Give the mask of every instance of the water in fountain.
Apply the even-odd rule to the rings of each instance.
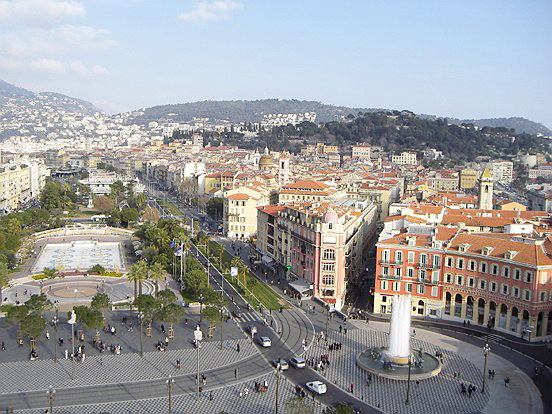
[[[401,296],[397,295],[393,297],[389,341],[389,346],[385,353],[386,359],[392,360],[397,359],[409,358],[410,354],[410,337],[411,315],[411,296]]]

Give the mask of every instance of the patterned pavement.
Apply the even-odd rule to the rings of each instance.
[[[75,362],[76,381],[71,379],[71,360],[59,359],[57,364],[52,360],[23,361],[0,363],[0,394],[16,393],[24,391],[34,391],[47,389],[47,384],[57,388],[81,387],[93,385],[142,381],[161,378],[165,378],[169,375],[183,375],[196,372],[196,350],[192,348],[176,350],[145,352],[143,359],[137,353],[129,353],[117,355],[111,354],[104,354],[87,357],[84,362]],[[219,349],[220,343],[215,341],[202,343],[200,354],[200,366],[204,369],[212,369],[233,364],[237,362],[258,354],[257,348],[247,339],[225,341],[223,352]],[[181,360],[181,368],[176,370],[176,359]],[[236,343],[240,343],[240,353],[236,352]]]
[[[195,394],[179,395],[172,395],[172,414],[224,413],[233,414],[253,413],[258,414],[271,414],[275,413],[276,391],[276,380],[275,375],[269,374],[256,379],[260,382],[268,381],[268,391],[261,393],[254,392],[254,381],[250,380],[239,384],[211,390],[204,391],[198,400]],[[54,407],[54,413],[59,414],[148,414],[164,413],[168,411],[168,396],[145,400],[137,400],[109,403],[60,407]],[[280,413],[286,412],[285,403],[295,396],[294,387],[281,376],[279,390]],[[39,409],[16,410],[18,414],[43,414],[46,407]],[[313,405],[315,414],[320,414],[323,408],[318,401],[313,402],[308,395],[306,402]],[[178,385],[176,381],[173,390],[178,393]],[[244,393],[246,387],[250,390],[246,396]],[[209,395],[211,391],[214,399],[210,400]]]
[[[388,333],[366,329],[349,329],[346,335],[335,331],[331,332],[327,343],[323,340],[317,342],[307,351],[306,358],[318,358],[323,354],[330,354],[330,366],[322,373],[328,380],[344,389],[349,390],[351,382],[355,385],[355,395],[363,401],[388,413],[407,414],[475,413],[483,411],[489,397],[488,390],[481,394],[481,370],[472,363],[455,353],[412,337],[411,344],[412,348],[423,350],[432,354],[439,350],[444,353],[444,364],[442,372],[438,376],[418,382],[411,381],[410,404],[405,406],[407,382],[391,380],[373,376],[372,383],[368,385],[368,374],[357,367],[355,359],[357,354],[371,346],[387,346]],[[470,397],[460,394],[460,383],[476,385],[477,389]],[[334,342],[342,343],[342,349],[338,351],[328,351],[328,345]],[[460,377],[453,375],[460,372]]]

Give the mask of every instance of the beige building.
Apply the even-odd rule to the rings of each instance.
[[[392,162],[393,164],[402,165],[416,165],[417,163],[417,156],[415,152],[410,152],[404,151],[397,155],[392,155]]]
[[[355,158],[367,159],[369,160],[371,156],[371,146],[366,144],[362,144],[361,146],[360,144],[352,147],[352,157]]]
[[[472,189],[476,187],[479,176],[478,171],[470,168],[465,168],[460,171],[459,178],[459,189],[462,190]]]
[[[44,186],[46,178],[49,172],[45,165],[37,160],[33,160],[17,164],[12,163],[0,165],[0,212],[7,213],[18,209],[24,207],[26,203],[39,196],[40,192]]]
[[[248,239],[256,235],[257,231],[257,208],[261,205],[268,204],[268,197],[263,190],[245,186],[229,190],[224,193],[223,227],[225,235],[231,238],[244,239]]]

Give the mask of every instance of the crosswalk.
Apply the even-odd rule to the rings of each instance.
[[[250,322],[261,321],[262,319],[261,315],[258,312],[254,311],[250,311],[252,312],[248,312],[242,313],[242,314],[239,318],[235,318],[240,322]]]
[[[497,343],[501,342],[503,338],[500,336],[492,334],[485,336],[486,341],[492,343]]]

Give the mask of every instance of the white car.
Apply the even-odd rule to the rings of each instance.
[[[313,382],[308,382],[305,384],[307,389],[319,395],[324,394],[327,392],[327,386],[323,383],[320,381],[311,381]]]
[[[289,360],[290,364],[296,369],[305,368],[306,364],[306,360],[300,357],[294,357]]]
[[[271,347],[271,341],[269,337],[264,336],[259,338],[259,342],[261,346],[266,348]]]

